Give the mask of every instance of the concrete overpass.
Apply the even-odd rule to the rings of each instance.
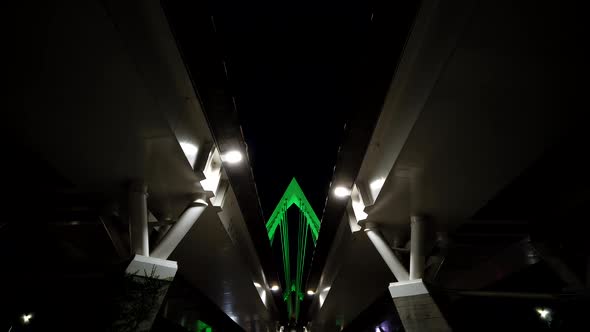
[[[515,4],[509,1],[422,1],[413,7],[378,3],[371,10],[364,60],[346,76],[356,95],[332,165],[311,165],[332,168],[331,179],[302,191],[326,193],[323,207],[315,211],[321,221],[317,242],[302,265],[304,295],[298,317],[288,316],[284,293],[286,276],[264,226],[270,217],[261,204],[261,181],[271,182],[282,170],[256,173],[273,159],[257,159],[252,138],[242,128],[245,122],[265,122],[265,113],[242,111],[236,100],[237,85],[228,59],[239,58],[220,42],[229,15],[207,2],[179,3],[168,1],[64,1],[38,4],[19,12],[25,66],[21,66],[23,106],[8,110],[8,214],[0,226],[1,256],[7,271],[2,277],[7,302],[1,318],[7,330],[62,328],[94,330],[151,330],[274,331],[295,329],[313,331],[459,331],[502,327],[500,320],[480,324],[486,310],[498,314],[502,307],[513,308],[506,314],[517,328],[566,328],[578,324],[587,296],[590,263],[585,239],[588,184],[582,91],[579,29],[574,10],[536,2]],[[407,31],[392,23],[402,12],[408,15]],[[338,110],[326,110],[325,119],[341,120]],[[318,145],[327,138],[317,135]]]

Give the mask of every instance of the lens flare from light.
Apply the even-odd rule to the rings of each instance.
[[[243,157],[241,152],[236,150],[232,150],[222,155],[221,159],[225,162],[231,164],[235,164],[241,161]]]
[[[351,192],[350,189],[349,189],[345,187],[339,186],[335,188],[334,191],[335,196],[342,198],[350,196]]]

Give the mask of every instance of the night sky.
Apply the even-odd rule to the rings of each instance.
[[[213,6],[214,20],[224,48],[229,79],[233,86],[240,120],[248,147],[265,219],[269,217],[292,177],[296,177],[317,214],[321,216],[345,125],[351,112],[357,110],[355,96],[359,66],[362,60],[363,44],[371,23],[371,9],[364,1],[344,2],[338,1],[248,2],[218,1]]]
[[[247,1],[223,0],[217,1],[206,0],[202,1],[163,1],[164,6],[187,65],[204,104],[215,105],[219,102],[218,96],[224,94],[233,98],[248,151],[265,220],[269,217],[291,179],[296,178],[317,214],[321,218],[340,147],[346,134],[345,125],[352,119],[365,112],[373,114],[381,108],[384,96],[404,45],[419,2],[372,0],[275,1],[263,0]],[[218,88],[211,88],[210,80],[217,80]],[[205,112],[211,114],[217,112],[210,106]],[[221,60],[224,67],[215,68]]]

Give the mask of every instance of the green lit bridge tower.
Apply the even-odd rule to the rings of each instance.
[[[305,295],[302,282],[304,269],[308,236],[308,227],[311,232],[314,248],[317,240],[320,227],[320,221],[309,203],[297,181],[293,178],[265,226],[272,246],[277,230],[280,229],[280,234],[285,282],[285,288],[282,296],[287,306],[289,318],[294,317],[297,322],[299,317],[300,305]],[[290,263],[289,243],[289,224],[287,211],[294,203],[299,209],[297,255],[296,275],[294,279],[291,274],[292,267]]]

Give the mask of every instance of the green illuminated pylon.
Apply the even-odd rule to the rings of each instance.
[[[299,314],[300,304],[304,297],[302,281],[307,243],[308,226],[311,231],[314,247],[317,240],[320,227],[320,221],[309,203],[297,181],[293,178],[267,223],[266,224],[268,235],[272,245],[278,227],[280,226],[281,244],[283,256],[283,264],[286,284],[282,299],[287,303],[289,318],[293,313],[293,304],[295,307],[295,318],[297,321]],[[291,268],[289,260],[289,242],[287,209],[294,204],[298,206],[299,212],[298,253],[297,252],[296,280],[291,280],[290,272]]]

